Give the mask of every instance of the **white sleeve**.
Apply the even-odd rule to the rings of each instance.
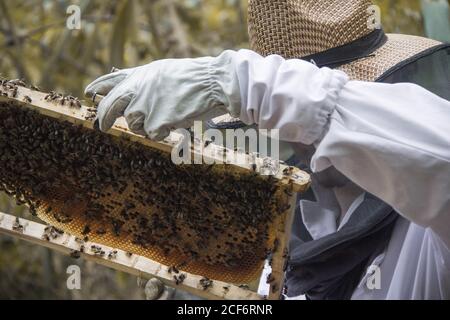
[[[312,64],[299,60],[285,60],[277,55],[264,58],[249,50],[240,50],[237,55],[235,66],[240,85],[242,105],[241,119],[247,123],[257,123],[262,128],[280,128],[280,138],[289,141],[315,145],[317,149],[312,161],[312,171],[319,172],[333,166],[356,184],[383,200],[412,222],[433,229],[450,248],[450,103],[415,84],[389,84],[349,81],[344,73],[326,68],[318,68]]]

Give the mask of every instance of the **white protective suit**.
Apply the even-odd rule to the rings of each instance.
[[[386,252],[372,262],[381,269],[381,289],[369,290],[363,279],[353,295],[353,299],[450,299],[450,102],[435,95],[419,86],[411,84],[386,84],[350,81],[344,72],[319,67],[301,60],[286,60],[276,55],[265,58],[249,50],[225,51],[220,57],[179,60],[163,60],[143,71],[141,67],[124,71],[114,83],[113,76],[105,76],[97,80],[86,89],[87,93],[100,92],[105,94],[112,90],[99,108],[101,128],[107,130],[117,116],[124,114],[138,132],[143,129],[150,137],[162,138],[168,134],[167,128],[186,126],[192,120],[228,111],[248,124],[258,124],[260,128],[280,128],[280,139],[315,146],[316,150],[310,165],[315,173],[333,166],[353,182],[344,187],[325,190],[323,195],[318,195],[318,203],[301,202],[304,223],[315,240],[336,230],[346,221],[361,201],[365,190],[381,199],[402,215],[396,225]],[[333,211],[320,209],[320,201],[331,192],[337,200],[339,218]]]
[[[264,59],[254,53],[245,51],[237,65],[237,72],[241,89],[243,106],[241,118],[246,123],[258,123],[261,128],[280,128],[280,139],[307,144],[314,143],[317,149],[311,161],[312,170],[318,172],[333,166],[359,187],[375,195],[390,205],[405,218],[398,221],[386,252],[373,262],[380,267],[381,289],[369,289],[363,279],[352,297],[357,299],[450,299],[450,103],[413,84],[386,84],[349,81],[345,73],[324,68],[320,69],[302,60],[285,60],[278,56],[272,56]],[[327,217],[327,212],[322,212],[317,220],[317,205],[305,201],[302,205],[304,223],[315,239],[335,231],[340,227],[324,221],[334,221],[334,217]],[[335,195],[340,203],[348,201],[345,188],[354,196],[343,216],[342,223],[346,221],[362,200],[355,186],[349,185],[340,190],[335,190]]]

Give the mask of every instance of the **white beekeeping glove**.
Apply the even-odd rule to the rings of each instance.
[[[91,83],[85,90],[86,95],[91,96],[95,93],[106,96],[101,102],[98,108],[98,118],[101,131],[106,131],[110,129],[118,117],[124,116],[131,130],[136,133],[146,135],[152,139],[161,140],[168,136],[171,130],[177,128],[187,128],[191,126],[194,120],[207,120],[228,113],[236,117],[240,115],[241,107],[239,87],[234,65],[233,58],[236,52],[232,51],[226,51],[217,57],[206,57],[191,59],[169,59],[156,61],[136,68],[126,69],[103,76]]]
[[[258,124],[261,129],[279,129],[279,136],[281,140],[311,144],[320,138],[325,132],[341,91],[349,79],[345,73],[327,68],[319,68],[308,62],[296,59],[286,60],[279,56],[273,55],[265,58],[250,50],[233,51],[229,50],[216,57],[207,57],[192,59],[171,59],[157,61],[144,66],[120,71],[100,77],[86,88],[86,95],[100,94],[107,95],[100,104],[98,110],[98,118],[101,130],[108,131],[118,117],[125,116],[131,130],[136,133],[146,135],[151,139],[162,140],[175,128],[189,128],[195,120],[207,120],[229,112],[234,117],[238,117],[246,124]]]

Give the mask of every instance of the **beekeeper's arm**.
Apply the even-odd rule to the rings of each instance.
[[[248,49],[237,52],[227,51],[217,58],[206,58],[158,61],[142,67],[126,70],[102,77],[92,83],[86,90],[87,94],[97,93],[108,94],[99,107],[99,122],[102,130],[108,130],[119,116],[124,115],[133,131],[146,134],[152,139],[161,139],[168,135],[170,128],[189,127],[193,120],[203,120],[228,112],[249,124],[257,123],[260,128],[280,128],[280,139],[307,144],[315,144],[317,150],[312,160],[312,169],[318,172],[333,166],[355,183],[388,203],[406,218],[420,225],[431,228],[450,247],[450,103],[418,86],[411,84],[384,84],[349,81],[345,73],[324,68],[320,69],[310,63],[300,60],[285,60],[279,56],[262,57]]]

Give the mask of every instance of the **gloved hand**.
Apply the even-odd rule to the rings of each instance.
[[[130,130],[138,134],[145,135],[154,140],[161,140],[168,136],[171,130],[178,128],[189,128],[195,120],[207,120],[228,113],[235,117],[239,117],[241,110],[241,101],[237,76],[236,76],[233,58],[236,52],[232,51],[226,51],[217,57],[207,57],[192,59],[170,59],[157,61],[136,68],[126,69],[102,76],[90,84],[85,91],[86,96],[91,96],[95,94],[106,95],[98,107],[98,119],[101,131],[106,131],[110,129],[118,117],[125,116]]]

